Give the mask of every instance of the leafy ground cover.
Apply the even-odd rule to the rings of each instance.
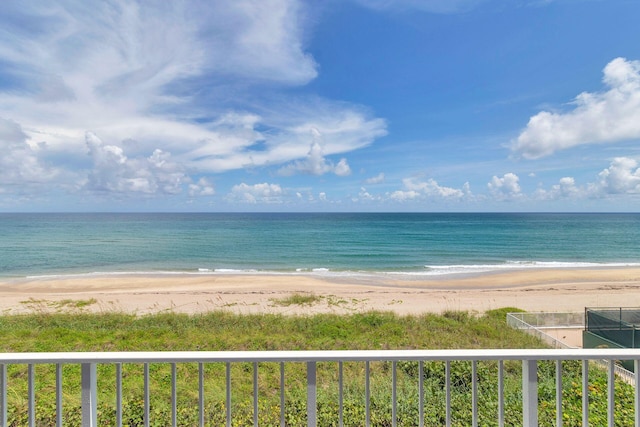
[[[143,316],[118,313],[85,314],[81,311],[0,316],[0,352],[89,351],[249,350],[409,349],[502,348],[539,348],[544,346],[536,338],[505,326],[505,313],[516,310],[505,308],[478,316],[465,312],[403,316],[387,312],[370,312],[339,315],[288,316],[272,314],[239,315],[223,311],[194,315],[171,313]],[[444,363],[428,362],[420,369],[417,362],[399,362],[397,366],[398,426],[412,426],[418,423],[418,379],[422,374],[425,384],[425,413],[427,425],[442,425],[444,421]],[[234,426],[253,425],[253,363],[232,365],[232,409]],[[371,425],[391,426],[391,362],[371,362]],[[344,363],[344,426],[364,426],[364,363]],[[259,367],[259,424],[267,426],[280,424],[279,364],[261,363]],[[179,364],[178,368],[178,426],[198,425],[198,364]],[[151,394],[151,425],[167,426],[171,419],[171,367],[166,364],[150,364]],[[338,390],[337,363],[319,363],[318,368],[318,404],[319,426],[338,425]],[[285,416],[289,426],[306,425],[306,397],[305,364],[286,364],[286,395]],[[125,364],[123,368],[123,408],[125,425],[143,425],[143,365]],[[206,364],[205,369],[206,425],[225,425],[225,364]],[[455,426],[471,425],[471,367],[469,363],[452,363],[452,404]],[[55,366],[36,366],[36,425],[55,425]],[[8,365],[9,426],[27,425],[27,368],[22,365]],[[497,364],[478,363],[480,425],[497,425]],[[581,425],[581,384],[579,363],[566,362],[563,367],[563,392],[565,425]],[[63,366],[64,416],[66,425],[80,425],[80,371],[78,366]],[[99,365],[98,370],[100,425],[113,425],[115,414],[115,365]],[[521,425],[521,368],[518,362],[506,362],[505,401],[508,425]],[[540,425],[553,425],[555,418],[555,366],[551,363],[540,363]],[[590,391],[591,421],[594,425],[606,425],[606,376],[594,368],[591,373]],[[627,384],[616,384],[616,425],[633,425],[633,392]],[[288,304],[312,304],[308,298],[281,302]]]

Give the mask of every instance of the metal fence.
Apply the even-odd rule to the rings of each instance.
[[[400,363],[409,362],[417,364],[421,374],[417,376],[415,403],[417,412],[417,425],[425,426],[425,394],[423,368],[426,363],[436,362],[444,364],[445,370],[443,389],[446,396],[443,409],[443,424],[451,426],[453,417],[451,399],[452,363],[467,362],[471,365],[471,382],[468,397],[472,410],[471,425],[479,425],[479,407],[481,400],[479,394],[478,365],[488,362],[497,365],[497,404],[495,419],[497,425],[505,426],[505,363],[522,364],[522,426],[538,426],[538,364],[545,360],[555,364],[556,426],[563,426],[563,385],[562,366],[565,361],[582,361],[582,425],[589,425],[589,401],[590,397],[589,360],[607,360],[607,423],[614,426],[616,416],[615,387],[614,360],[633,360],[636,368],[636,381],[639,371],[640,349],[529,349],[499,350],[310,351],[182,352],[39,353],[0,354],[0,424],[6,427],[11,410],[8,397],[8,387],[13,379],[7,374],[7,368],[16,365],[26,366],[28,384],[25,397],[28,407],[28,424],[33,427],[36,422],[36,404],[41,388],[36,391],[37,376],[36,366],[47,365],[55,367],[55,383],[44,389],[55,394],[57,426],[70,425],[65,419],[63,405],[62,366],[81,366],[81,426],[96,426],[98,418],[98,366],[114,365],[116,425],[122,426],[122,403],[123,365],[138,364],[144,366],[143,425],[150,425],[153,415],[150,409],[151,391],[149,386],[151,378],[150,364],[166,364],[170,368],[171,424],[177,425],[178,398],[180,393],[177,369],[180,364],[198,364],[198,404],[188,409],[198,414],[196,425],[208,425],[205,415],[205,383],[210,380],[205,378],[205,366],[212,364],[221,364],[226,368],[224,378],[214,379],[223,383],[226,395],[225,412],[226,426],[232,426],[232,366],[239,363],[252,367],[253,426],[259,425],[259,370],[266,364],[279,364],[280,425],[286,425],[287,385],[285,377],[285,365],[300,364],[305,367],[306,409],[306,425],[314,426],[318,425],[318,365],[327,364],[335,365],[338,391],[336,405],[339,409],[338,425],[343,425],[344,381],[342,369],[345,363],[359,363],[363,365],[365,389],[363,403],[364,425],[372,426],[371,383],[370,363],[387,363],[391,372],[389,425],[397,426],[398,405],[411,404],[400,400],[398,393],[398,367]],[[623,409],[635,413],[635,426],[640,427],[640,390],[635,386],[633,407]]]
[[[584,329],[586,321],[586,316],[582,313],[529,312],[516,312],[514,313],[507,313],[507,324],[512,328],[522,330],[538,338],[553,348],[561,348],[565,349],[578,348],[567,344],[545,332],[545,330],[554,329]],[[615,362],[614,367],[615,376],[616,375],[628,384],[635,385],[635,374],[619,364]],[[606,367],[609,361],[603,360],[596,360],[595,363]]]
[[[523,312],[516,312],[514,313],[507,313],[506,319],[509,326],[515,329],[523,330],[529,334],[535,336],[553,348],[575,348],[567,344],[545,332],[545,330],[554,329],[584,329],[584,313],[578,313]]]
[[[540,329],[551,328],[584,328],[585,324],[585,316],[584,312],[515,312],[507,314],[507,320],[512,327],[520,329],[517,325],[522,324],[526,325],[525,329],[531,327]]]
[[[631,348],[640,347],[640,309],[636,308],[585,308],[585,329],[591,333],[601,337],[622,347]]]

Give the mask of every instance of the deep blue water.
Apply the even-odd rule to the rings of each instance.
[[[244,271],[321,274],[388,273],[417,276],[514,268],[599,265],[640,264],[640,214],[526,214],[338,213],[286,213],[88,214],[0,214],[0,277],[127,272],[187,272],[198,273]]]

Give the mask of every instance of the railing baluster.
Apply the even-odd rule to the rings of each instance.
[[[97,390],[96,367],[96,363],[82,363],[81,368],[82,401],[82,427],[93,427],[97,426]]]
[[[504,361],[499,359],[498,364],[498,427],[504,427],[505,423],[504,393]]]
[[[317,366],[315,361],[307,362],[307,427],[317,427]]]
[[[172,426],[177,427],[177,384],[176,386],[177,380],[177,374],[176,363],[171,363],[171,395],[172,417]]]
[[[339,399],[339,427],[344,427],[344,421],[343,416],[344,408],[343,383],[343,362],[339,360],[338,365],[339,370],[338,375]]]
[[[149,363],[144,363],[143,372],[144,370],[144,423],[145,427],[150,427],[150,388],[149,367]]]
[[[367,360],[365,363],[365,426],[370,427],[370,368],[370,362]]]
[[[588,412],[589,410],[589,361],[585,359],[582,362],[582,426],[589,426],[588,422],[589,416]]]
[[[615,364],[614,360],[608,360],[608,374],[607,379],[608,381],[607,386],[608,414],[607,418],[608,422],[608,427],[614,427],[614,412],[615,408],[614,397],[615,383],[614,368]]]
[[[280,362],[280,423],[281,427],[285,427],[285,366],[284,362]]]
[[[538,391],[537,368],[537,360],[523,360],[522,364],[523,400],[523,425],[526,427],[538,427]]]
[[[478,427],[478,392],[477,369],[477,361],[473,359],[472,364],[472,423],[473,427]]]
[[[452,425],[451,397],[451,363],[448,359],[445,363],[445,415],[446,419],[445,426],[449,427]]]
[[[8,412],[7,391],[7,368],[6,364],[0,364],[0,422],[3,427],[7,426],[7,422],[8,420],[7,416]]]
[[[258,362],[254,362],[253,365],[253,419],[254,427],[258,427],[258,410],[259,412],[258,403],[258,396],[259,392],[258,385]]]
[[[231,399],[231,363],[227,361],[226,366],[226,423],[227,427],[231,427],[231,416],[232,412],[231,407],[232,402]]]
[[[634,389],[634,407],[635,427],[640,427],[640,359],[634,359],[634,376],[635,380]]]
[[[122,427],[122,363],[115,363],[116,377],[116,427]]]
[[[35,383],[34,364],[29,364],[28,367],[28,421],[29,427],[35,427]]]
[[[397,369],[396,371],[397,366],[397,362],[393,360],[392,365],[392,427],[397,427]]]
[[[205,404],[204,381],[204,364],[199,362],[198,367],[198,401],[199,425],[204,427],[205,419]]]
[[[56,366],[56,427],[62,427],[63,421],[63,413],[62,390],[62,364],[58,363]]]
[[[556,422],[556,426],[561,427],[563,424],[563,407],[562,402],[563,394],[562,387],[563,389],[562,370],[562,360],[556,360]]]
[[[424,363],[421,359],[418,364],[419,376],[419,427],[424,427],[424,403],[425,405],[424,396]]]

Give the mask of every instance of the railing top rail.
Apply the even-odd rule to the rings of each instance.
[[[427,360],[431,361],[464,360],[587,360],[595,359],[640,360],[640,349],[477,349],[475,350],[352,350],[306,351],[205,351],[129,352],[70,352],[48,353],[0,353],[0,364],[36,364],[59,363],[151,363],[226,362],[296,362],[319,361],[387,361]]]

